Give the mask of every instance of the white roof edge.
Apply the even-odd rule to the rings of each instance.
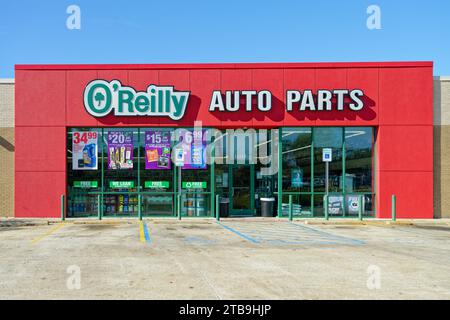
[[[450,76],[435,76],[434,78],[435,80],[446,81],[450,81]]]
[[[15,79],[13,78],[0,78],[0,84],[13,84],[15,83]],[[433,76],[434,80],[446,81],[450,81],[450,76]]]
[[[0,78],[0,84],[13,84],[15,83],[15,79],[13,78]],[[450,76],[433,76],[434,80],[446,81],[450,81]]]

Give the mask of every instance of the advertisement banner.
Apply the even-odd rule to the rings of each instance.
[[[181,169],[207,169],[206,158],[206,143],[205,139],[206,130],[185,130],[180,137],[184,155],[184,164]]]
[[[77,188],[98,188],[98,181],[74,181],[73,184],[74,187]]]
[[[134,181],[110,181],[109,183],[109,187],[113,189],[131,189],[135,187]]]
[[[72,137],[72,170],[98,170],[98,136],[97,132],[84,131],[74,131]]]
[[[169,181],[145,181],[144,186],[146,187],[144,188],[158,189],[162,189],[169,188],[170,184]]]
[[[120,169],[133,169],[133,132],[111,131],[108,134],[108,168],[113,170]]]
[[[291,172],[291,187],[295,188],[299,188],[303,187],[303,170],[301,169],[292,169]]]
[[[145,170],[153,169],[162,170],[171,169],[171,136],[170,132],[166,131],[153,130],[145,131]]]
[[[348,195],[347,198],[347,209],[349,214],[358,214],[359,212],[359,210],[358,195]],[[363,202],[364,201],[364,197],[362,197]]]
[[[329,214],[332,215],[342,215],[343,213],[344,204],[344,200],[343,196],[329,196],[328,199],[328,206]]]
[[[207,187],[207,182],[203,181],[185,182],[184,180],[182,183],[182,188],[185,189],[206,189]]]

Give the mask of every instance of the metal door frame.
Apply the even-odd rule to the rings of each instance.
[[[255,198],[254,183],[255,175],[254,164],[229,164],[228,167],[228,194],[230,201],[229,208],[230,216],[255,216],[256,212],[255,211]],[[233,171],[236,166],[248,166],[250,170],[250,209],[233,209],[233,203],[234,198],[233,195]]]

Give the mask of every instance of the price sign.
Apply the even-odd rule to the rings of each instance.
[[[171,143],[170,132],[167,131],[151,130],[145,132],[145,170],[162,170],[171,168],[171,156],[170,152],[171,148]]]
[[[72,170],[98,170],[98,136],[97,132],[93,131],[74,131],[72,134]]]
[[[181,144],[184,151],[184,160],[183,169],[207,169],[206,158],[206,142],[205,140],[206,130],[194,130],[187,130],[182,133],[181,138]]]
[[[133,133],[128,131],[109,131],[108,134],[108,168],[113,170],[128,169],[133,169]]]

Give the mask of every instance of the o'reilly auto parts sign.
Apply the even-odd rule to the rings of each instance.
[[[88,113],[95,117],[103,117],[112,113],[116,116],[161,116],[168,117],[173,120],[180,120],[184,115],[187,107],[190,91],[175,91],[173,86],[165,86],[149,85],[145,91],[138,92],[134,88],[122,85],[119,80],[113,80],[109,82],[104,80],[93,80],[86,87],[84,93],[84,105]],[[352,89],[314,90],[308,89],[304,90],[285,90],[285,112],[302,112],[307,111],[311,112],[343,111],[348,110],[358,112],[365,107],[364,91],[360,89]],[[272,93],[268,90],[240,90],[236,91],[230,90],[224,91],[212,90],[208,109],[210,113],[222,112],[237,112],[241,110],[248,112],[255,110],[269,113],[272,109]]]

